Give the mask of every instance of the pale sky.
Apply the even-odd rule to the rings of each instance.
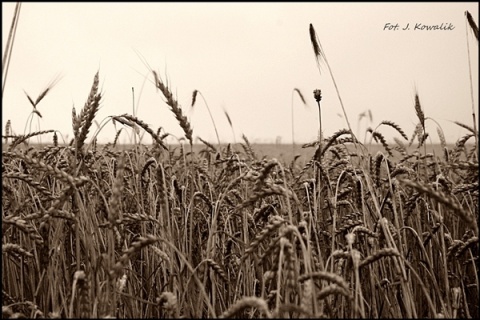
[[[233,142],[233,135],[223,110],[228,112],[233,123],[237,143],[244,133],[251,142],[272,143],[280,136],[283,143],[292,143],[292,91],[298,87],[310,106],[305,108],[296,94],[293,99],[295,143],[310,142],[316,140],[318,129],[318,110],[312,91],[320,88],[323,94],[322,109],[323,135],[328,136],[347,126],[332,80],[325,65],[318,71],[309,35],[309,23],[313,24],[332,70],[352,128],[362,141],[367,126],[374,127],[384,119],[398,123],[410,138],[418,121],[414,109],[415,87],[418,92],[425,115],[437,121],[444,130],[447,141],[454,142],[468,131],[452,123],[458,121],[472,126],[472,108],[467,47],[468,36],[474,92],[474,104],[478,120],[478,43],[466,23],[465,10],[469,11],[478,25],[478,3],[299,3],[284,3],[22,3],[21,11],[2,103],[2,129],[10,118],[15,134],[23,134],[32,109],[24,90],[34,99],[57,77],[62,78],[37,107],[44,117],[32,122],[31,131],[54,129],[60,131],[65,139],[72,139],[71,111],[73,105],[79,113],[87,98],[95,74],[98,69],[103,96],[101,107],[95,119],[100,123],[110,116],[132,113],[132,87],[135,87],[135,103],[138,107],[137,116],[156,130],[161,126],[168,132],[180,138],[184,135],[163,97],[154,87],[152,74],[137,53],[144,57],[149,66],[168,79],[174,93],[193,127],[193,136],[216,143],[215,131],[204,102],[199,95],[193,111],[190,106],[193,91],[198,90],[203,94],[213,115],[222,142]],[[16,4],[2,2],[2,58]],[[99,134],[99,142],[113,142],[115,128],[111,120]],[[417,24],[451,26],[452,30],[413,30]],[[435,122],[427,120],[427,129],[433,142],[439,142]],[[393,137],[401,138],[392,128],[383,126],[379,130],[390,142]],[[358,114],[368,110],[374,115],[372,125],[364,118],[358,128]],[[132,129],[123,129],[121,141],[128,142]],[[399,24],[399,30],[384,30],[386,23]],[[152,142],[147,133],[143,142]],[[409,23],[410,30],[402,30]]]

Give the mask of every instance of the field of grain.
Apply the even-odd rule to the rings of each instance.
[[[349,128],[306,145],[252,146],[245,135],[240,143],[221,145],[204,141],[202,145],[192,145],[193,130],[169,88],[155,72],[151,72],[156,85],[185,134],[184,145],[167,145],[165,135],[151,128],[143,120],[127,114],[110,117],[125,130],[147,133],[152,138],[152,144],[116,145],[118,135],[110,143],[98,146],[95,139],[87,139],[101,100],[96,74],[85,105],[79,113],[72,111],[73,138],[68,145],[59,145],[56,131],[33,132],[27,135],[12,135],[7,124],[2,152],[2,314],[5,318],[479,318],[478,153],[476,129],[461,123],[466,132],[454,145],[446,145],[440,130],[436,133],[425,132],[425,117],[417,94],[414,106],[420,124],[408,135],[391,120],[381,121],[399,132],[395,144],[386,143],[380,128],[369,131],[375,145],[359,143]],[[40,135],[51,144],[35,146],[28,143],[30,138]],[[440,134],[441,145],[428,145],[428,134]]]

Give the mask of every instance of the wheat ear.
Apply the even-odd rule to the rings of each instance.
[[[256,297],[245,297],[238,301],[222,314],[218,318],[231,318],[245,309],[250,307],[257,309],[265,314],[267,318],[273,318],[268,308],[267,302],[263,299]]]
[[[157,88],[161,91],[164,96],[166,100],[167,105],[169,105],[173,114],[174,114],[185,134],[185,136],[189,141],[192,146],[193,142],[192,136],[193,132],[190,123],[187,118],[183,115],[182,110],[179,105],[177,100],[174,98],[172,93],[168,86],[168,83],[164,83],[160,77],[159,77],[155,71],[152,71],[155,79],[155,84]]]

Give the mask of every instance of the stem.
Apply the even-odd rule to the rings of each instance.
[[[472,109],[472,115],[475,140],[477,150],[476,155],[477,155],[477,159],[479,158],[478,139],[478,133],[476,123],[476,119],[474,103],[473,88],[472,76],[471,67],[471,62],[469,46],[468,35],[468,26],[466,25],[466,29],[467,47],[468,60],[469,68],[470,91],[471,95]],[[467,25],[467,20],[466,18],[466,23]]]
[[[2,99],[4,91],[11,57],[15,37],[20,13],[21,2],[17,2],[15,9],[14,16],[12,22],[9,35],[7,42],[6,49],[3,57],[2,64],[2,76],[3,80],[2,91]]]
[[[294,91],[292,91],[291,100],[291,121],[292,139],[292,153],[294,157],[295,155],[295,148],[294,131],[294,116],[293,99]]]
[[[318,138],[319,142],[318,151],[319,151],[317,160],[318,162],[318,171],[316,177],[318,177],[318,182],[317,180],[318,188],[318,211],[321,215],[322,213],[323,200],[322,195],[322,172],[321,168],[322,162],[322,130],[321,111],[321,107],[320,103],[321,99],[321,94],[318,99],[316,99],[318,105],[319,115],[319,136]]]
[[[215,122],[212,115],[209,107],[203,95],[199,90],[198,92],[201,96],[206,106],[212,122],[213,124],[217,139],[218,144],[220,147],[220,141],[218,132],[216,127]]]
[[[137,116],[135,112],[135,100],[134,91],[134,87],[132,87],[132,108],[133,116],[135,117]],[[137,146],[137,134],[138,133],[134,132],[134,145]]]
[[[342,111],[345,117],[347,124],[352,136],[353,140],[356,140],[350,124],[348,118],[347,114],[344,107],[343,102],[340,95],[338,88],[331,69],[326,57],[326,55],[324,58],[328,69],[332,79],[335,89],[337,93],[338,98],[341,105]]]
[[[322,137],[323,139],[322,130],[321,112],[321,110],[320,101],[317,101],[319,112],[319,146],[321,152],[322,150],[321,151],[322,144]],[[318,160],[321,161],[321,159]],[[321,158],[321,153],[320,156]]]

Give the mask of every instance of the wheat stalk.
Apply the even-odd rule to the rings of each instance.
[[[33,132],[26,135],[17,136],[12,142],[10,146],[9,147],[9,151],[12,151],[16,146],[32,137],[44,134],[49,133],[55,132],[55,130],[42,130],[44,131]]]
[[[473,18],[468,10],[464,12],[467,18],[467,20],[470,26],[471,30],[475,36],[478,42],[479,38],[479,31],[478,27],[473,19]]]
[[[168,82],[164,83],[160,77],[159,77],[155,71],[152,71],[155,79],[155,84],[157,88],[161,91],[164,96],[166,100],[167,105],[169,105],[173,114],[174,114],[185,134],[185,137],[189,140],[190,144],[193,144],[192,136],[193,132],[190,123],[184,115],[177,100],[174,98],[172,92],[168,86]]]
[[[410,187],[421,193],[425,194],[431,197],[440,203],[445,205],[452,210],[474,230],[478,234],[478,227],[476,222],[472,216],[460,206],[458,205],[455,199],[441,192],[433,190],[432,188],[428,186],[422,185],[416,182],[410,180],[398,179],[400,183]]]
[[[15,7],[14,15],[10,29],[8,39],[6,45],[5,50],[2,61],[2,98],[3,96],[7,78],[8,74],[8,71],[12,54],[13,46],[15,38],[19,17],[20,16],[21,2],[18,2]]]
[[[215,132],[217,139],[218,144],[220,147],[220,141],[219,136],[215,122],[212,115],[209,107],[203,95],[200,91],[196,90],[194,90],[192,94],[192,102],[191,107],[193,108],[195,104],[197,95],[200,94],[205,104],[215,130]]]
[[[329,64],[324,51],[318,39],[314,28],[311,23],[309,27],[310,40],[311,40],[318,68],[320,73],[320,61],[325,61],[330,74],[339,99],[346,122],[352,136],[352,140],[356,140],[349,122],[348,117],[345,110],[338,88]]]

